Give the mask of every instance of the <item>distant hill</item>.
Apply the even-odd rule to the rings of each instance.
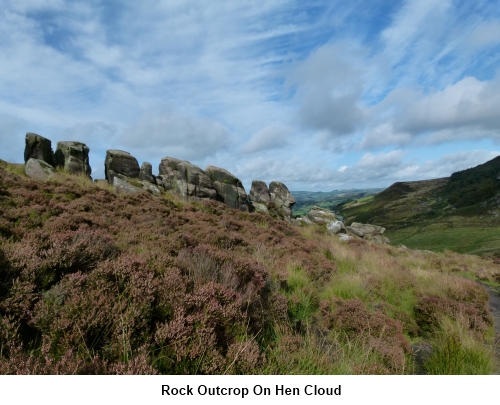
[[[371,188],[367,189],[336,190],[328,192],[295,191],[290,191],[296,200],[296,203],[293,207],[293,215],[298,216],[307,214],[313,206],[320,206],[327,209],[334,210],[336,206],[344,202],[349,201],[356,200],[370,196],[371,196],[383,190],[383,188]]]
[[[348,201],[335,207],[345,218],[345,223],[357,222],[372,223],[386,227],[388,235],[392,242],[404,244],[414,248],[423,248],[431,250],[441,250],[448,249],[463,253],[472,253],[490,256],[500,256],[500,178],[500,156],[492,160],[473,168],[454,173],[448,178],[408,182],[397,182],[382,192],[370,198],[359,201]]]

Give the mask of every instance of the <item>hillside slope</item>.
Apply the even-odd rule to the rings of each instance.
[[[129,195],[118,194],[107,185],[92,183],[89,179],[61,174],[46,182],[29,179],[22,175],[22,167],[5,164],[0,169],[0,368],[0,374],[180,374],[333,374],[490,373],[495,371],[492,319],[487,304],[488,294],[471,279],[481,279],[493,286],[500,284],[500,268],[495,262],[449,253],[441,255],[377,245],[359,240],[343,244],[319,227],[297,227],[263,214],[239,211],[214,201],[186,202],[168,193],[158,198],[146,192]],[[415,355],[424,344],[433,346],[433,356],[424,359]],[[454,341],[453,353],[449,353],[448,341]],[[451,355],[458,361],[442,361]]]
[[[365,222],[378,224],[387,228],[386,233],[393,243],[403,243],[409,247],[439,251],[449,249],[462,253],[472,253],[484,256],[500,257],[500,178],[500,156],[477,167],[455,173],[449,178],[409,182],[398,182],[372,198],[359,202],[348,202],[338,207],[348,222]]]

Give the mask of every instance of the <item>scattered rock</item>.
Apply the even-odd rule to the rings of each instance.
[[[57,145],[55,155],[55,162],[56,166],[61,167],[69,173],[74,174],[83,174],[90,177],[91,173],[91,168],[89,164],[89,148],[83,143],[71,141],[57,142]]]
[[[292,211],[292,207],[296,202],[295,198],[291,194],[285,184],[280,182],[272,181],[269,186],[269,191],[271,199],[271,202],[273,202],[278,210],[282,212],[284,219],[289,221],[291,217]]]
[[[339,239],[340,242],[347,242],[354,239],[352,236],[346,234],[342,234]]]
[[[385,232],[385,228],[376,225],[353,222],[351,225],[346,227],[347,232],[357,237],[379,244],[390,244],[390,240],[386,237],[381,235]]]
[[[52,150],[51,145],[51,141],[38,134],[28,132],[26,134],[25,143],[24,160],[26,164],[31,158],[44,161],[50,165],[53,165],[54,159]]]
[[[241,181],[236,177],[226,170],[224,169],[212,166],[208,166],[205,170],[205,173],[213,183],[213,187],[217,193],[217,200],[218,200],[224,203],[229,207],[239,209],[245,211],[249,211],[248,202],[248,198]]]
[[[117,174],[120,174],[126,177],[131,178],[138,178],[139,176],[140,170],[138,162],[135,157],[134,157],[129,153],[125,151],[117,150],[107,150],[105,162],[105,176],[109,183],[114,185],[114,179]]]
[[[329,223],[326,225],[327,231],[331,234],[346,233],[346,229],[343,223],[343,222],[336,220],[338,221],[333,221]]]
[[[139,178],[141,180],[147,181],[147,182],[155,184],[156,182],[155,177],[152,173],[152,167],[151,163],[147,162],[143,162],[140,169]]]
[[[25,166],[25,172],[27,176],[34,179],[43,180],[47,180],[54,176],[57,172],[52,166],[43,160],[39,159],[30,158],[27,162]]]
[[[213,187],[213,183],[203,170],[187,161],[167,157],[162,159],[159,168],[159,178],[165,190],[169,190],[181,196],[186,199],[189,197],[194,197],[202,199],[217,199],[217,193]]]
[[[334,221],[338,221],[336,215],[330,210],[322,208],[317,206],[313,206],[310,211],[306,214],[306,218],[312,222],[318,225],[327,225]]]
[[[253,180],[252,182],[251,189],[249,194],[249,198],[252,203],[267,203],[271,201],[269,190],[265,182],[258,180]]]

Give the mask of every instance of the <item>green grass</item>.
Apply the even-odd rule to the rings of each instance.
[[[431,356],[423,365],[429,374],[464,375],[481,375],[490,374],[494,371],[495,365],[491,347],[486,346],[473,337],[466,327],[459,320],[443,319],[441,322],[441,329],[436,332],[432,340],[433,352]]]
[[[445,223],[424,226],[403,228],[395,231],[387,230],[385,234],[391,241],[393,245],[403,244],[409,248],[441,252],[447,249],[460,253],[474,254],[484,256],[491,256],[500,255],[500,230],[496,227],[474,227],[452,228]]]

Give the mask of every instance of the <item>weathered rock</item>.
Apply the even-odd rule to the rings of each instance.
[[[140,169],[139,178],[141,180],[143,180],[153,184],[156,183],[155,178],[152,173],[152,167],[151,163],[147,162],[143,162]]]
[[[354,239],[352,236],[346,234],[342,234],[339,239],[340,242],[347,242]]]
[[[138,187],[131,184],[127,181],[117,176],[113,176],[113,185],[115,189],[115,190],[128,194],[140,192],[144,191],[142,190],[144,189]]]
[[[382,235],[385,231],[385,228],[376,225],[368,224],[364,224],[353,222],[351,225],[346,227],[347,230],[350,234],[364,239],[378,244],[390,244],[389,239]]]
[[[91,172],[91,168],[89,164],[89,148],[83,143],[71,141],[65,141],[61,142],[58,142],[55,153],[55,162],[56,166],[61,167],[69,173],[74,174],[83,174],[90,177]]]
[[[305,215],[304,217],[300,217],[296,218],[300,225],[311,225],[313,224]]]
[[[248,202],[248,198],[241,181],[236,177],[226,170],[224,169],[212,166],[208,166],[205,170],[205,173],[213,183],[213,187],[217,193],[217,199],[227,205],[228,207],[238,209],[245,211],[249,211]]]
[[[343,223],[343,222],[336,220],[338,221],[333,221],[327,224],[326,226],[327,230],[329,233],[334,235],[340,233],[346,233],[346,229]]]
[[[285,184],[279,182],[273,181],[270,183],[269,190],[271,200],[275,205],[277,209],[283,213],[284,219],[290,220],[292,212],[292,207],[296,202],[295,198],[291,194]]]
[[[320,225],[327,225],[334,221],[338,221],[336,215],[330,210],[316,206],[313,206],[309,212],[305,216],[313,223]]]
[[[127,152],[119,150],[107,150],[105,162],[105,176],[109,183],[114,185],[114,177],[118,174],[122,175],[129,178],[138,178],[139,176],[140,170],[138,162],[135,157],[134,157]]]
[[[161,195],[161,192],[159,188],[155,185],[148,181],[144,180],[140,180],[139,183],[142,184],[142,188],[147,191],[154,195],[158,196]]]
[[[258,180],[253,180],[252,182],[251,189],[249,194],[249,198],[252,203],[267,203],[271,201],[269,190],[265,182]]]
[[[351,227],[365,234],[369,233],[372,234],[382,234],[385,232],[385,228],[375,225],[358,223],[354,221],[351,225]]]
[[[25,166],[25,172],[28,177],[40,180],[47,180],[54,176],[57,172],[52,166],[43,160],[39,159],[30,158]]]
[[[251,206],[253,207],[253,211],[262,213],[267,214],[269,214],[269,211],[266,205],[262,203],[255,202],[251,202]]]
[[[167,157],[162,159],[159,168],[159,176],[157,177],[161,182],[165,190],[169,190],[181,196],[186,199],[190,197],[194,197],[202,199],[217,199],[217,193],[213,187],[213,183],[203,170],[187,161]]]
[[[348,226],[346,227],[347,231],[348,231],[356,236],[363,238],[365,235],[365,233],[363,231],[356,228],[351,227],[353,226]]]
[[[38,134],[28,132],[26,134],[25,143],[24,160],[26,164],[30,158],[41,160],[51,165],[54,163],[54,159],[52,150],[51,145],[51,141]]]

